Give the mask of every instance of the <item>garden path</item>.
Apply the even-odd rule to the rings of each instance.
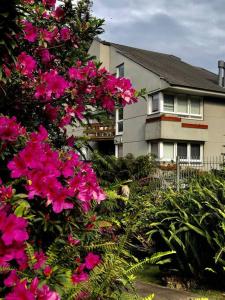
[[[180,291],[160,286],[155,284],[143,282],[144,281],[136,281],[135,285],[138,295],[145,297],[154,292],[155,296],[154,300],[193,300],[202,299],[206,300],[207,299],[193,293],[186,292],[184,291]]]

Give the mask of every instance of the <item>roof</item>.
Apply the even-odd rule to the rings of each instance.
[[[140,65],[156,74],[167,81],[170,85],[179,86],[216,92],[225,93],[225,88],[218,86],[218,75],[211,72],[205,69],[198,67],[194,66],[183,61],[180,58],[173,55],[160,53],[136,48],[118,44],[105,42],[101,41],[103,43],[115,47],[123,55]]]

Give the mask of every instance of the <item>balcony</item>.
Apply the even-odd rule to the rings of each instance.
[[[191,120],[183,119],[178,117],[162,115],[154,118],[147,118],[146,122],[145,133],[145,140],[155,140],[162,139],[177,140],[200,141],[208,141],[208,124],[202,124],[203,120]]]
[[[88,125],[84,131],[84,133],[90,140],[95,141],[113,140],[115,136],[115,125],[113,124],[108,125],[97,123],[93,123]]]

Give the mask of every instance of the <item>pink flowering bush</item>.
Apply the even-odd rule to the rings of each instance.
[[[50,300],[67,299],[109,299],[114,292],[118,292],[129,276],[123,271],[124,280],[119,280],[121,273],[119,267],[126,264],[119,251],[113,252],[108,247],[115,244],[117,237],[102,229],[103,216],[97,216],[97,206],[106,199],[106,194],[102,189],[90,163],[81,161],[76,148],[76,141],[74,137],[68,137],[67,126],[81,126],[84,121],[97,117],[90,114],[92,110],[112,113],[117,105],[125,106],[136,102],[138,95],[127,78],[117,78],[88,57],[87,50],[93,37],[101,31],[102,21],[90,16],[90,2],[82,0],[74,7],[71,1],[60,1],[60,6],[53,0],[20,0],[27,13],[17,17],[17,26],[21,27],[15,38],[18,42],[14,51],[16,62],[12,62],[9,56],[4,54],[2,68],[6,78],[2,82],[0,126],[0,271],[0,298],[21,300],[26,299]]]

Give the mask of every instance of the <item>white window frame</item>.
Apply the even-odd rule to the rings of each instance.
[[[119,119],[119,110],[124,108],[121,108],[123,107],[119,108],[116,108],[116,135],[122,135],[123,133],[123,131],[119,131],[119,123],[123,123],[124,121],[124,119]]]
[[[152,115],[160,113],[165,113],[179,116],[184,118],[200,120],[203,120],[203,97],[200,96],[200,114],[192,114],[191,111],[191,96],[196,96],[194,95],[187,95],[188,99],[188,113],[183,113],[178,111],[178,95],[180,94],[174,95],[174,111],[168,111],[164,110],[164,94],[161,92],[159,92],[159,110],[154,112],[152,112],[152,99],[153,95],[149,95],[147,104],[147,111],[148,115]],[[164,93],[169,95],[171,94],[169,93]]]
[[[121,66],[123,66],[124,70],[124,74],[125,76],[125,68],[124,63],[122,63],[116,67],[116,77],[119,78],[120,77],[124,77],[122,76],[120,76],[120,72],[119,71]]]
[[[174,141],[167,140],[165,141],[158,141],[158,156],[157,160],[165,162],[170,162],[174,161],[175,163],[177,156],[177,145],[178,143],[182,143],[187,144],[187,159],[179,159],[183,162],[192,163],[201,163],[203,162],[203,158],[204,144],[199,142],[191,141],[185,142],[187,141],[178,141],[174,142]],[[164,156],[164,143],[173,143],[174,145],[174,152],[173,159],[165,159]],[[200,159],[191,159],[191,144],[199,144],[200,146]],[[149,143],[148,151],[149,149],[149,154],[151,154],[151,140]],[[154,142],[155,144],[155,141]]]

